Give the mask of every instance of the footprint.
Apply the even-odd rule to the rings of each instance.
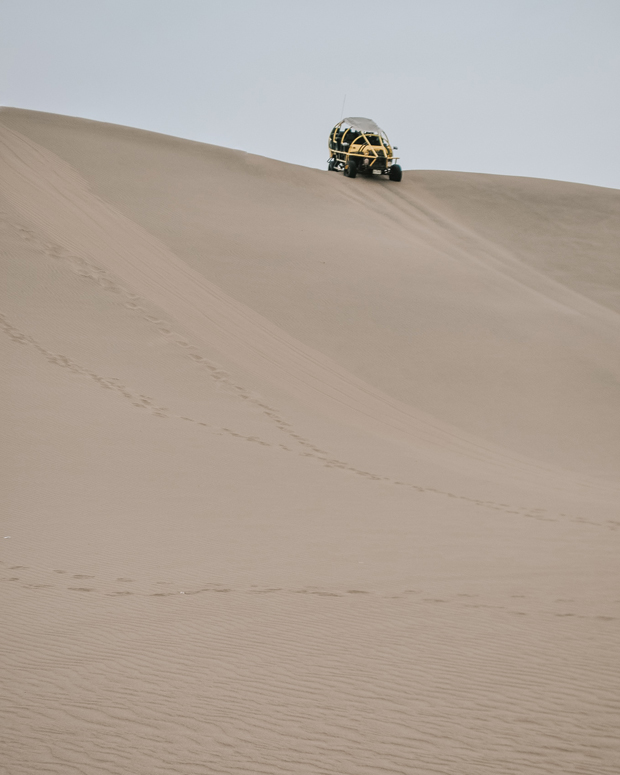
[[[93,591],[93,588],[79,587],[69,587],[68,589],[72,591],[89,592]]]
[[[254,589],[250,590],[251,593],[258,594],[266,594],[281,591],[281,588],[269,588],[265,589]]]

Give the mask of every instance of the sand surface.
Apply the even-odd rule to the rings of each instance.
[[[0,209],[3,453],[0,773],[102,775],[264,773],[497,775],[559,773],[616,775],[620,768],[620,587],[617,580],[620,513],[620,191],[551,181],[460,173],[406,171],[402,183],[348,178],[230,150],[102,123],[5,108],[0,113]]]

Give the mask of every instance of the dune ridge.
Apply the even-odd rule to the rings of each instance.
[[[527,249],[512,249],[481,228],[471,228],[448,196],[438,200],[439,186],[431,183],[453,173],[410,173],[399,188],[374,179],[353,188],[344,179],[236,152],[116,127],[18,111],[4,111],[4,123],[50,145],[53,151],[85,176],[94,192],[157,238],[185,263],[228,295],[365,382],[416,411],[500,447],[578,472],[618,478],[617,381],[618,316],[596,300],[620,287],[617,271],[619,192],[560,183],[471,176],[474,201],[483,197],[482,217],[489,201],[500,202],[505,236],[513,236],[512,221],[531,231]],[[572,257],[561,272],[548,270],[545,255],[583,255],[582,266],[599,266],[599,284],[572,281],[578,274]],[[464,193],[458,204],[462,213],[473,207]],[[462,192],[461,175],[455,172],[455,189]]]

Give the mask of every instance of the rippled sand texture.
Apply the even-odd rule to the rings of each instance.
[[[96,775],[262,773],[610,774],[620,772],[620,693],[618,548],[620,499],[620,191],[557,182],[448,172],[406,172],[402,183],[345,178],[220,148],[110,125],[6,108],[0,112],[0,232],[2,265],[3,509],[1,541],[2,655],[0,772]]]

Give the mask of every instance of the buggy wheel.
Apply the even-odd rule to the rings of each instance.
[[[345,163],[344,170],[344,176],[351,178],[355,178],[357,174],[357,166],[355,160],[350,160]]]
[[[328,160],[328,171],[335,171],[335,162],[337,161],[333,157]]]
[[[389,178],[391,181],[400,182],[402,179],[402,169],[400,165],[395,164],[390,167],[389,174]]]

